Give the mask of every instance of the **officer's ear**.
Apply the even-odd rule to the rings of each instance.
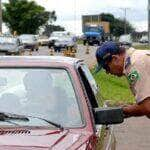
[[[116,64],[120,63],[120,59],[121,60],[119,55],[112,55],[112,62]]]
[[[121,58],[120,57],[119,55],[112,55],[112,61],[117,61]]]

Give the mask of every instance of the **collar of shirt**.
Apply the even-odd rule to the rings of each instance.
[[[127,75],[128,73],[128,71],[131,66],[132,62],[131,57],[132,55],[135,51],[136,50],[132,48],[128,50],[127,49],[125,56],[124,65],[123,74]]]

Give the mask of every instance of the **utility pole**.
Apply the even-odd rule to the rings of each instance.
[[[150,0],[148,0],[148,35],[149,47],[150,45]]]
[[[127,18],[126,20],[127,14],[127,10],[130,8],[119,8],[124,11],[124,34],[127,34]]]
[[[0,0],[0,33],[2,33],[2,0]]]
[[[74,0],[74,31],[76,36],[77,32],[76,34],[77,30],[76,25],[77,24],[76,19],[77,21],[76,11],[77,13],[77,7],[76,0]]]

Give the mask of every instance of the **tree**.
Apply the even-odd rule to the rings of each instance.
[[[18,34],[22,34],[26,33],[31,34],[36,34],[40,27],[41,27],[49,22],[56,21],[57,17],[56,16],[55,11],[50,12],[46,11],[45,12],[45,8],[39,5],[35,2],[34,1],[22,0],[9,0],[9,3],[4,3],[3,16],[3,20],[6,24],[10,30],[12,32],[17,31]]]
[[[50,36],[50,34],[54,31],[65,31],[65,28],[58,25],[49,24],[45,25],[45,26],[43,34],[49,36]]]
[[[110,22],[110,33],[115,36],[119,36],[123,34],[124,34],[124,24],[126,23],[127,30],[127,34],[134,32],[135,30],[132,26],[127,20],[125,23],[125,21],[119,18],[115,18],[114,15],[107,13],[109,14],[102,13],[101,15],[101,19],[102,21],[106,21]]]

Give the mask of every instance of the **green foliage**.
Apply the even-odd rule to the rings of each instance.
[[[121,103],[133,103],[134,101],[134,96],[132,94],[130,88],[129,90],[129,85],[125,77],[121,77],[121,78],[108,74],[107,74],[103,71],[99,72],[98,74],[94,75],[95,79],[97,83],[100,88],[100,92],[104,100],[112,100],[110,101],[114,104]]]
[[[50,22],[54,21],[57,19],[55,13],[55,11],[51,12],[45,11],[45,8],[37,4],[33,1],[23,0],[9,0],[9,3],[4,3],[3,6],[4,6],[3,13],[3,20],[9,28],[11,32],[16,31],[17,31],[18,34],[28,33],[29,34],[36,34],[40,27],[44,25],[49,21]]]
[[[43,34],[49,36],[50,36],[50,34],[54,31],[65,31],[65,28],[57,25],[58,26],[54,25],[50,25],[52,24],[48,25],[49,24],[46,25],[45,25]]]
[[[101,15],[101,19],[102,21],[106,21],[110,22],[110,30],[111,34],[113,34],[115,36],[119,36],[123,34],[124,34],[124,27],[125,21],[121,19],[115,18],[114,15],[107,13],[109,14],[102,13]],[[134,29],[131,24],[127,21],[126,22],[127,32],[128,34],[133,32],[134,30]]]
[[[143,50],[150,50],[150,46],[149,45],[145,45],[143,44],[144,45],[140,45],[132,46],[136,49]]]

